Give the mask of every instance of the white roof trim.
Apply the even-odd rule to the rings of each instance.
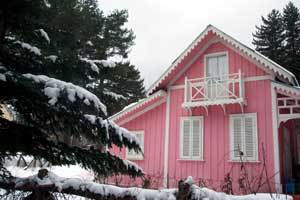
[[[109,120],[115,121],[116,120],[122,117],[130,112],[131,112],[139,108],[149,102],[159,97],[166,97],[167,95],[167,94],[164,90],[160,90],[147,97],[127,106],[122,110],[119,112],[115,114],[110,117],[109,116]]]
[[[273,86],[277,91],[282,92],[286,95],[287,95],[291,96],[290,95],[299,97],[300,95],[300,87],[291,86],[282,84],[283,83],[273,82]]]
[[[222,39],[230,44],[235,47],[239,49],[244,53],[255,60],[257,60],[261,62],[264,66],[265,67],[277,74],[289,80],[289,82],[293,84],[298,86],[298,83],[295,77],[292,73],[273,61],[256,51],[252,49],[233,38],[222,31],[211,25],[208,25],[204,31],[186,48],[165,72],[161,75],[159,79],[150,86],[146,94],[150,94],[162,83],[165,79],[176,67],[194,48],[198,43],[202,41],[209,31],[211,31],[221,38]]]

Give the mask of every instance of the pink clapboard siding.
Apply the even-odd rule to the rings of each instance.
[[[170,186],[176,186],[178,180],[179,180],[190,175],[194,177],[195,181],[198,182],[203,179],[209,183],[214,183],[216,188],[222,182],[225,174],[232,171],[234,182],[235,190],[238,190],[237,180],[239,176],[240,163],[230,162],[230,154],[229,115],[232,114],[242,113],[239,105],[234,105],[226,106],[226,113],[224,116],[224,112],[220,106],[215,106],[209,107],[209,113],[207,117],[204,109],[200,108],[193,109],[193,116],[204,116],[204,143],[204,161],[192,161],[180,160],[179,154],[180,122],[180,117],[184,116],[188,116],[188,111],[180,107],[183,101],[183,90],[171,90],[171,108],[178,108],[176,109],[171,109],[170,118],[170,127],[169,172]],[[247,105],[245,109],[245,113],[257,113],[259,156],[259,163],[246,163],[250,165],[250,172],[257,173],[261,171],[255,170],[262,167],[262,144],[264,145],[267,161],[268,173],[274,174],[273,164],[273,155],[274,155],[272,135],[272,120],[270,117],[272,112],[270,103],[271,99],[270,90],[270,81],[258,81],[256,82],[251,82],[246,84],[246,94],[248,97]]]
[[[137,131],[144,130],[144,160],[132,160],[136,163],[145,171],[147,175],[156,176],[155,181],[154,187],[158,187],[162,186],[163,176],[163,166],[164,154],[165,120],[165,115],[166,103],[164,103],[147,112],[141,116],[121,126],[125,128],[132,131]],[[139,179],[135,182],[127,177],[123,177],[122,184],[128,185],[141,184]],[[113,148],[111,151],[111,153],[119,155],[123,158],[125,158],[125,149]]]
[[[241,163],[230,161],[230,147],[229,120],[230,114],[237,114],[242,113],[240,106],[236,104],[232,105],[226,105],[226,112],[225,114],[221,106],[209,106],[207,115],[204,108],[192,108],[192,116],[203,116],[204,136],[203,146],[204,148],[203,161],[191,160],[180,160],[179,152],[180,150],[180,118],[184,116],[190,116],[188,110],[182,107],[184,96],[184,89],[181,87],[173,87],[170,91],[170,118],[168,168],[168,181],[169,187],[176,187],[179,180],[186,178],[188,176],[193,176],[195,183],[204,182],[211,188],[219,190],[225,175],[230,172],[233,178],[234,191],[239,191],[238,180],[240,173]],[[264,145],[266,160],[266,165],[270,176],[274,175],[274,151],[272,127],[271,80],[245,81],[245,93],[247,104],[244,109],[244,113],[257,113],[258,143],[259,158],[258,162],[246,163],[248,170],[250,176],[255,177],[260,173],[262,166],[262,145]],[[144,138],[145,152],[145,156],[143,160],[134,161],[149,175],[155,177],[156,181],[152,187],[163,187],[164,163],[164,153],[166,117],[166,102],[123,125],[122,126],[132,131],[144,130],[145,134]],[[245,58],[221,42],[217,42],[210,45],[186,71],[176,80],[172,86],[183,86],[185,78],[199,78],[204,76],[204,55],[219,52],[227,52],[229,63],[229,74],[237,73],[240,68],[245,78],[269,75],[249,60]],[[209,33],[206,37],[179,65],[185,65],[201,48],[207,41],[213,37],[213,33]],[[125,158],[125,149],[121,150],[114,148],[110,151]],[[124,178],[122,184],[132,185],[132,179]],[[122,118],[123,120],[133,114],[132,113]],[[171,73],[180,72],[176,70]],[[142,182],[135,182],[136,185]],[[172,79],[168,78],[166,82]],[[275,184],[272,184],[273,189]]]
[[[210,106],[208,110],[208,116],[203,108],[197,108],[193,109],[193,116],[204,116],[204,161],[192,161],[180,160],[179,154],[180,124],[180,117],[189,115],[187,110],[181,107],[184,97],[184,89],[171,90],[170,111],[170,124],[169,177],[171,186],[176,186],[178,180],[191,175],[194,177],[196,182],[203,178],[209,184],[214,183],[213,187],[220,190],[219,186],[223,180],[226,173],[232,171],[234,182],[235,191],[238,190],[237,180],[239,176],[240,163],[230,162],[230,150],[229,119],[229,115],[241,113],[241,109],[239,105],[226,105],[226,115],[220,106]],[[259,163],[249,163],[250,167],[250,172],[254,175],[260,171],[256,170],[262,166],[262,144],[264,145],[267,158],[267,166],[270,174],[274,174],[274,165],[273,161],[274,153],[273,146],[272,123],[271,92],[271,82],[268,80],[254,81],[245,83],[245,94],[247,101],[244,112],[247,113],[257,113],[258,133],[259,157]],[[262,76],[266,75],[266,73],[249,61],[224,45],[220,43],[213,43],[199,58],[174,84],[179,85],[184,84],[184,79],[186,76],[189,78],[203,77],[204,71],[204,55],[207,54],[227,51],[229,60],[229,73],[237,73],[239,68],[243,72],[245,77]]]

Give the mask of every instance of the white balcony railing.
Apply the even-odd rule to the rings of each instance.
[[[244,103],[244,82],[242,74],[240,69],[238,73],[230,74],[219,77],[209,77],[190,79],[185,78],[184,101],[182,106],[187,108],[190,107],[204,106],[206,107],[210,105],[221,105],[237,103],[242,104]]]

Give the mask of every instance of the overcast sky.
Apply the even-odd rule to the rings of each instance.
[[[107,13],[114,9],[127,9],[129,13],[129,21],[127,26],[133,29],[136,36],[135,44],[132,48],[129,57],[132,63],[138,67],[145,81],[146,89],[169,67],[172,62],[201,32],[210,23],[248,46],[253,47],[251,43],[252,39],[252,34],[255,30],[255,25],[261,24],[261,15],[265,16],[274,8],[281,10],[287,4],[288,0],[184,0],[99,0],[99,7]],[[300,9],[300,0],[296,0],[292,2]]]

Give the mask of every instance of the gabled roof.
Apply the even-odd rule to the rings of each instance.
[[[171,74],[179,65],[191,52],[198,44],[204,40],[207,35],[211,32],[223,40],[247,55],[248,56],[261,63],[263,68],[268,72],[272,71],[276,76],[281,77],[288,80],[288,82],[294,85],[298,86],[298,83],[295,77],[292,73],[273,61],[256,51],[243,44],[212,25],[208,25],[204,31],[181,53],[166,71],[162,74],[158,80],[151,85],[146,94],[151,94],[155,91],[160,88],[163,82],[168,78],[175,74]]]
[[[133,113],[133,111],[136,111],[140,109],[143,109],[143,107],[146,107],[150,105],[147,105],[153,103],[153,101],[163,98],[166,100],[167,93],[165,91],[161,90],[158,91],[153,94],[147,97],[138,101],[138,102],[133,103],[125,107],[119,112],[108,118],[113,121],[115,121],[120,119],[123,117],[128,114]]]

